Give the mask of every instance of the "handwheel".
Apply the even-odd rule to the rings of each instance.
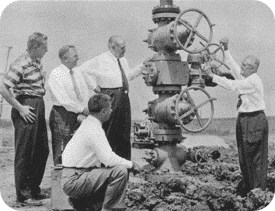
[[[190,86],[181,91],[181,93],[177,96],[176,101],[176,108],[175,106],[176,113],[176,117],[181,127],[187,131],[195,133],[200,132],[207,128],[211,121],[212,121],[214,113],[214,105],[213,101],[217,99],[215,98],[210,97],[210,96],[207,91],[202,88],[195,86]],[[183,100],[187,102],[190,106],[189,110],[184,112],[182,112],[180,108],[180,104]],[[202,118],[200,112],[208,103],[208,106],[206,112],[208,116],[207,118]],[[187,124],[185,122],[185,118],[188,118],[193,115],[194,116],[193,120]],[[195,100],[195,98],[191,96],[191,92],[193,92],[193,91],[198,95]],[[194,127],[189,126],[194,123]],[[198,105],[195,101],[198,101]]]
[[[213,33],[213,28],[212,30],[213,25],[205,14],[201,11],[197,9],[189,9],[180,13],[178,17],[175,19],[174,28],[174,36],[178,44],[181,48],[187,52],[195,54],[200,52],[206,49],[210,43],[212,39]],[[204,21],[205,19],[207,23],[207,27],[209,27],[209,36],[205,36],[197,30],[200,22]],[[204,43],[202,48],[192,50],[188,49],[192,44],[196,36]],[[183,16],[188,16],[187,13],[198,13],[199,15],[194,24],[194,25],[191,24],[189,20],[183,19]],[[178,32],[178,28],[179,26],[183,26],[187,29],[188,37],[184,39],[180,38]]]
[[[208,157],[207,153],[199,149],[200,150],[196,150],[195,156],[195,160],[197,164],[201,164],[201,165],[207,162],[208,161]]]
[[[224,49],[223,51],[222,45],[218,45],[218,44],[213,43],[209,45],[208,48],[206,48],[204,56],[206,60],[206,62],[209,62],[210,66],[213,67],[218,68],[223,65],[228,69],[230,69],[224,62],[225,58]]]

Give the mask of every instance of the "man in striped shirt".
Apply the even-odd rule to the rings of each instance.
[[[17,201],[21,203],[26,203],[30,205],[37,205],[37,200],[45,198],[45,195],[41,193],[40,185],[43,177],[49,152],[47,132],[45,117],[45,107],[43,97],[45,94],[45,90],[44,85],[45,79],[42,73],[41,59],[47,51],[47,36],[37,32],[29,36],[27,44],[27,48],[26,52],[19,56],[11,65],[0,86],[0,92],[6,100],[12,107],[11,116],[14,126],[15,155],[14,164],[15,182]]]

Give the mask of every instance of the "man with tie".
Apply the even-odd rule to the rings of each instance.
[[[238,115],[236,127],[236,135],[240,166],[243,178],[238,187],[242,192],[241,194],[246,195],[251,190],[255,188],[260,188],[265,191],[266,187],[267,172],[268,160],[268,122],[264,111],[266,108],[264,98],[264,89],[262,81],[257,73],[260,62],[259,59],[251,55],[245,57],[240,67],[233,59],[228,49],[228,39],[224,37],[221,41],[224,47],[226,63],[230,66],[232,73],[236,80],[229,80],[224,77],[220,77],[216,75],[209,69],[207,73],[209,77],[213,78],[213,82],[227,89],[238,92],[239,98],[237,105]]]
[[[118,155],[129,160],[131,159],[131,145],[130,141],[131,121],[131,117],[130,102],[128,94],[129,90],[129,86],[128,81],[133,79],[140,75],[142,70],[143,64],[139,64],[134,69],[130,69],[127,61],[123,54],[126,52],[126,43],[121,37],[114,35],[109,38],[108,45],[109,51],[99,55],[93,59],[89,60],[81,65],[80,68],[84,74],[90,89],[93,89],[95,83],[97,87],[94,91],[104,93],[111,97],[112,101],[112,107],[113,111],[109,120],[102,125],[106,133],[109,142],[114,152]]]
[[[61,65],[60,65],[51,71],[48,82],[53,106],[50,113],[49,122],[50,127],[52,135],[52,143],[53,157],[54,165],[62,163],[61,159],[61,155],[63,150],[72,136],[75,131],[79,126],[81,121],[89,114],[87,106],[87,103],[90,96],[87,85],[81,71],[78,71],[76,67],[77,66],[78,56],[75,46],[71,45],[64,45],[59,51],[59,57],[61,61]]]

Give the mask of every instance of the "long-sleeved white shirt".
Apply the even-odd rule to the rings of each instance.
[[[71,77],[70,71],[65,65],[61,64],[56,68],[52,70],[49,76],[48,82],[50,90],[51,100],[52,98],[53,105],[62,106],[68,111],[76,113],[81,113],[87,105],[89,98],[93,93],[89,92],[88,87],[84,78],[84,76],[81,71],[76,70],[78,69],[73,69],[75,79],[82,98],[84,102],[80,102],[77,97],[72,80],[72,75]]]
[[[89,87],[92,91],[96,86],[103,88],[117,88],[122,87],[122,81],[121,72],[118,63],[117,58],[109,51],[99,55],[93,59],[87,61],[78,67],[83,73],[86,81]],[[132,69],[130,69],[126,58],[124,57],[119,59],[124,70],[126,76],[128,80],[132,80],[141,74],[141,68],[143,64],[138,65]]]
[[[224,77],[222,77],[215,75],[214,74],[213,81],[214,82],[223,87],[232,91],[234,91],[238,92],[241,98],[242,102],[241,106],[238,108],[238,112],[244,112],[242,113],[252,112],[260,110],[265,110],[266,108],[264,100],[264,89],[262,81],[260,77],[255,73],[246,78],[241,75],[241,68],[234,60],[231,55],[229,51],[225,51],[225,60],[226,62],[229,66],[233,75],[235,78],[235,80],[229,80]]]
[[[96,118],[90,115],[82,122],[82,123],[72,138],[66,146],[64,151],[62,155],[62,162],[63,166],[68,167],[86,168],[93,167],[100,167],[102,163],[107,167],[111,167],[117,165],[125,165],[128,169],[132,168],[132,162],[121,157],[115,154],[112,150],[109,144],[102,126],[101,122]]]

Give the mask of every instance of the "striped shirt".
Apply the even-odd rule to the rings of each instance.
[[[45,95],[45,90],[44,86],[45,82],[45,79],[42,73],[42,65],[39,60],[35,61],[32,61],[29,54],[25,52],[16,60],[11,64],[9,70],[5,76],[3,82],[11,88],[13,89],[13,93],[17,96],[22,95],[37,96],[41,97]]]

